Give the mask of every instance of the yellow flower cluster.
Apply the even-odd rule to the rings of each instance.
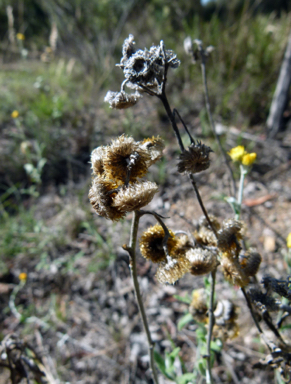
[[[19,112],[16,110],[15,110],[11,113],[11,117],[14,119],[18,118],[19,116]]]
[[[291,232],[290,232],[287,237],[286,240],[288,249],[289,248],[291,248]]]
[[[25,35],[21,33],[17,33],[16,36],[17,39],[21,41],[25,40]]]
[[[240,145],[231,149],[228,153],[232,160],[232,161],[237,162],[239,162],[245,166],[251,166],[254,162],[256,160],[257,154],[255,153],[248,153],[243,146]]]

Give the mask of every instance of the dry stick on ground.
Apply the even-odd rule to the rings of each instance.
[[[145,311],[143,304],[138,281],[137,277],[136,262],[136,250],[137,234],[138,230],[139,220],[142,214],[138,211],[134,211],[133,215],[129,245],[124,245],[123,248],[129,253],[130,259],[130,266],[132,279],[134,287],[135,294],[142,320],[148,343],[149,354],[150,360],[150,370],[151,368],[154,384],[159,384],[157,374],[154,363],[154,344],[151,337]]]

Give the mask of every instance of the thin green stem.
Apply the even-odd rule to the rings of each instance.
[[[238,213],[236,213],[235,218],[237,220],[239,220],[241,212],[242,201],[243,197],[243,193],[245,176],[247,173],[244,166],[242,165],[240,165],[240,179],[238,195],[237,201],[238,205]]]
[[[226,165],[228,169],[230,175],[230,179],[232,183],[233,192],[233,196],[235,196],[237,192],[236,184],[235,181],[232,169],[229,163],[229,161],[221,143],[219,135],[217,133],[215,126],[214,120],[212,116],[209,97],[206,72],[206,59],[204,51],[202,49],[201,54],[201,64],[202,78],[204,87],[205,103],[207,111],[209,121],[214,135],[224,159]]]
[[[215,270],[211,272],[211,288],[209,302],[209,327],[207,337],[207,353],[206,358],[207,362],[206,379],[206,383],[209,384],[213,384],[212,372],[211,361],[211,343],[214,324],[215,321],[214,316],[214,298],[215,292],[216,272],[216,268]]]
[[[154,362],[154,344],[151,337],[150,333],[147,319],[141,295],[137,276],[136,261],[136,250],[137,236],[139,221],[141,215],[138,211],[134,211],[133,215],[129,245],[123,248],[129,253],[130,259],[130,266],[132,279],[134,287],[135,294],[138,306],[140,312],[145,333],[147,338],[149,354],[150,362],[150,367],[152,374],[154,384],[159,384]]]

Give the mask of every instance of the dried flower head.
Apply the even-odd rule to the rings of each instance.
[[[180,64],[180,63],[173,51],[164,49],[163,41],[161,41],[159,46],[152,46],[149,51],[148,49],[140,50],[135,50],[134,47],[133,35],[131,35],[124,41],[123,48],[123,57],[122,57],[119,65],[123,70],[125,78],[128,80],[127,85],[131,88],[141,90],[150,89],[158,93],[161,93],[161,87],[164,77],[165,67],[177,68]]]
[[[104,99],[104,101],[109,103],[110,107],[116,109],[126,109],[133,106],[137,103],[141,96],[137,91],[133,94],[129,94],[123,91],[117,92],[108,91]]]
[[[199,230],[194,233],[194,236],[197,243],[198,244],[205,246],[216,246],[217,244],[217,240],[215,235],[210,227],[208,222],[204,215],[202,216],[199,221]],[[215,216],[209,214],[209,218],[211,222],[213,227],[218,231],[220,228],[220,224],[218,220]]]
[[[197,141],[196,143],[192,143],[184,152],[180,154],[179,158],[178,167],[178,172],[181,173],[185,172],[192,173],[197,173],[205,170],[209,168],[210,164],[210,160],[209,156],[210,152],[213,152],[211,148]]]
[[[260,254],[251,248],[250,250],[245,252],[241,252],[239,256],[239,261],[242,268],[247,277],[255,276],[257,273],[259,269],[262,258]]]
[[[128,185],[127,187],[123,186],[118,192],[113,199],[112,207],[115,207],[122,211],[130,212],[136,210],[140,209],[150,203],[158,189],[158,187],[155,183],[148,181],[142,182],[136,182]]]
[[[239,287],[244,287],[248,285],[249,283],[249,279],[247,275],[245,273],[238,260],[236,259],[231,259],[227,257],[222,257],[221,261],[220,261],[223,271],[225,279],[231,283],[231,284],[241,286]]]
[[[128,172],[130,172],[130,181],[134,181],[138,178],[143,177],[147,173],[148,169],[148,162],[150,159],[150,155],[146,151],[139,147],[138,143],[134,141],[133,137],[128,137],[123,135],[115,140],[113,140],[111,145],[107,149],[103,160],[104,168],[106,172],[108,178],[125,182]]]
[[[125,216],[126,212],[116,207],[113,207],[113,199],[117,192],[111,193],[116,189],[120,186],[120,185],[110,180],[106,180],[99,177],[95,177],[92,182],[92,186],[91,187],[88,195],[90,202],[97,214],[113,221],[117,221]]]
[[[106,151],[106,147],[103,147],[101,146],[94,149],[91,154],[91,161],[93,173],[96,176],[103,176],[105,171],[104,170],[103,158],[104,158]]]
[[[216,254],[210,250],[199,248],[194,248],[196,249],[191,249],[187,251],[186,256],[190,263],[190,274],[198,276],[207,274],[211,272],[216,268],[218,263]]]
[[[250,297],[252,301],[261,312],[263,313],[268,310],[269,311],[276,311],[280,309],[279,304],[280,306],[280,301],[274,298],[270,295],[266,293],[262,293],[259,289],[251,289],[249,292]]]
[[[155,263],[167,262],[167,258],[163,248],[163,242],[165,235],[164,230],[161,225],[157,224],[149,228],[143,233],[140,239],[140,249],[142,256],[151,261]],[[174,255],[178,244],[178,238],[176,238],[173,232],[169,229],[170,236],[167,242],[168,252],[170,256]]]
[[[159,282],[164,284],[166,283],[170,284],[174,284],[177,280],[184,276],[189,270],[189,263],[187,259],[183,255],[175,253],[173,257],[167,256],[166,261],[162,261],[159,265],[157,270],[156,277]]]
[[[234,321],[237,319],[236,306],[229,300],[219,300],[217,304],[216,308],[214,312],[215,319],[215,323],[218,325],[226,325],[226,324]]]
[[[150,166],[160,159],[161,158],[163,153],[163,149],[165,148],[164,142],[159,136],[155,137],[153,136],[152,138],[148,138],[139,143],[140,148],[141,148],[146,151],[147,151],[150,156],[150,160],[148,162],[148,166]]]
[[[242,222],[235,220],[231,219],[223,222],[222,228],[218,232],[218,240],[217,245],[220,251],[222,251],[226,256],[231,257],[238,257],[241,247],[239,242],[242,238],[242,233],[241,233],[243,226]]]
[[[282,279],[283,280],[276,279],[270,276],[264,276],[262,280],[262,284],[263,284],[266,290],[275,292],[281,296],[286,298],[291,301],[291,278],[289,275],[286,280]]]
[[[184,236],[180,236],[178,240],[177,248],[175,252],[176,256],[177,255],[185,256],[187,251],[193,248],[193,243],[192,243],[187,235],[182,235]]]
[[[134,37],[132,34],[129,34],[129,37],[125,39],[122,48],[122,53],[123,57],[122,58],[123,62],[125,62],[135,53],[135,49],[134,44],[135,46]]]
[[[201,289],[197,289],[192,292],[192,299],[191,303],[189,307],[189,311],[190,313],[196,321],[200,322],[205,323],[208,321],[208,313],[207,298],[207,294],[205,289],[203,288],[199,288]]]

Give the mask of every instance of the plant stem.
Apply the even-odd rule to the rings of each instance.
[[[145,311],[143,304],[139,286],[137,275],[136,264],[136,250],[137,234],[139,222],[141,215],[138,211],[134,211],[133,214],[129,246],[124,246],[124,249],[129,253],[130,259],[130,267],[132,279],[134,287],[135,295],[141,316],[144,329],[147,338],[149,354],[150,362],[150,367],[152,374],[154,384],[159,384],[157,374],[154,363],[154,344],[151,338],[147,319]]]
[[[166,96],[165,91],[159,96],[161,100],[167,113],[169,119],[171,123],[180,148],[182,153],[184,151],[184,147],[178,128],[175,120],[175,116],[171,109]],[[201,208],[207,220],[210,227],[217,237],[217,233],[211,222],[206,209],[204,205],[198,189],[194,178],[193,174],[188,174],[191,183],[196,195]]]
[[[240,165],[240,179],[238,195],[237,201],[238,205],[238,213],[236,213],[235,218],[237,220],[239,220],[241,212],[241,208],[243,195],[244,183],[245,176],[247,173],[243,165]]]
[[[219,135],[217,133],[211,111],[207,81],[206,70],[206,57],[203,49],[201,52],[201,64],[202,78],[204,87],[205,103],[207,111],[209,122],[216,140],[219,146],[221,152],[224,158],[224,160],[229,172],[231,181],[232,182],[233,196],[236,196],[237,190],[235,181],[232,169],[230,166],[229,161],[225,152],[222,146]]]
[[[206,384],[213,384],[213,381],[211,369],[211,343],[212,335],[214,324],[214,300],[215,288],[216,272],[216,268],[215,270],[211,272],[211,289],[209,303],[209,325],[207,337],[207,353],[206,357],[207,361],[206,380]]]

